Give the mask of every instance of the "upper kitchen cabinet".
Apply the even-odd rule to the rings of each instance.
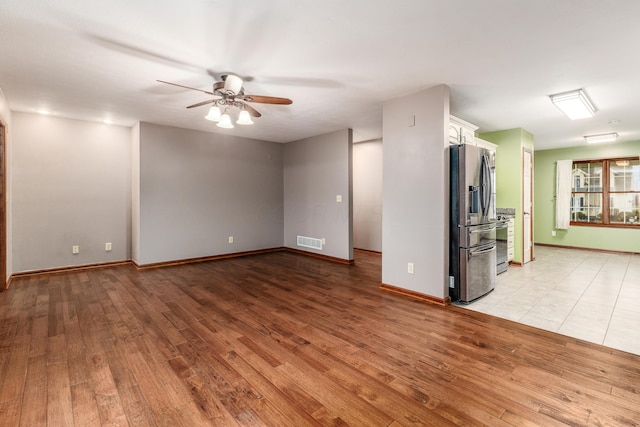
[[[475,138],[475,132],[479,127],[470,123],[451,115],[450,114],[449,129],[449,140],[450,144],[474,144]]]
[[[499,147],[495,144],[477,137],[475,137],[474,140],[474,144],[479,147],[487,149],[495,153],[497,152],[497,147]]]
[[[475,136],[475,132],[479,127],[454,116],[450,114],[449,129],[449,140],[450,144],[466,144],[478,146],[489,150],[495,153],[497,150],[497,145],[488,141],[479,138]]]

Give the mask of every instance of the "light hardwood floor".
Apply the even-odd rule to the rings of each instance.
[[[557,426],[562,425],[637,426],[640,419],[640,357],[457,307],[442,307],[409,299],[380,290],[380,256],[357,251],[355,266],[342,265],[291,253],[281,252],[143,271],[126,266],[21,278],[13,282],[9,291],[0,294],[0,426],[96,426],[100,425],[165,426],[271,426],[342,425],[379,426],[424,425]]]

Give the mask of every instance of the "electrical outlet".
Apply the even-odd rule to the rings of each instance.
[[[234,242],[234,238],[233,236],[229,236],[228,238],[228,242],[229,244],[233,244]]]
[[[105,251],[111,251],[112,249],[112,244],[111,242],[107,242],[106,244],[105,242]]]
[[[72,247],[72,254],[79,254],[79,246],[75,245],[73,246]]]
[[[342,201],[342,195],[336,195],[336,202],[341,203]]]
[[[556,236],[556,232],[557,231],[553,230],[551,232],[552,237],[555,237]]]
[[[409,264],[408,262],[408,265],[407,270],[409,274],[414,274],[414,264],[410,262]]]

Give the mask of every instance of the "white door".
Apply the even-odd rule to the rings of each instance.
[[[524,150],[523,178],[523,264],[530,262],[532,259],[532,226],[531,222],[532,206],[532,154],[529,150]]]

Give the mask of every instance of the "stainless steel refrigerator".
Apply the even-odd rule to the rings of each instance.
[[[495,153],[480,147],[465,144],[450,147],[450,232],[449,293],[453,302],[468,303],[487,294],[494,289],[496,280],[496,238],[494,174],[495,170]]]

